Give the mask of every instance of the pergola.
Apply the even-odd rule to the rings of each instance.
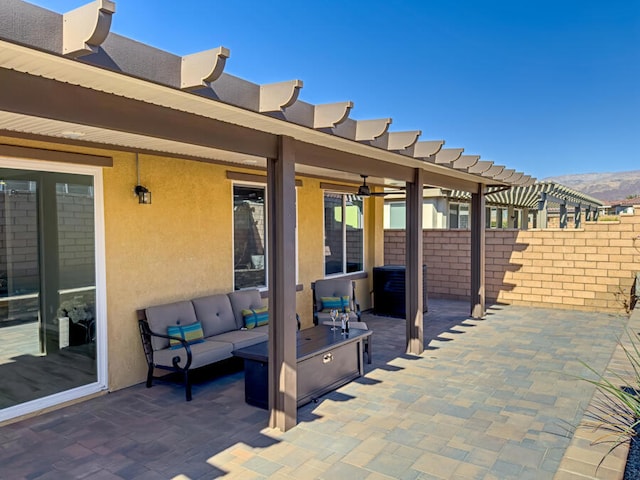
[[[375,185],[405,186],[407,207],[406,264],[406,347],[408,353],[419,354],[423,351],[422,284],[422,190],[426,184],[470,193],[472,206],[471,311],[474,317],[484,316],[484,206],[487,189],[531,186],[535,180],[527,175],[463,153],[463,149],[443,149],[444,140],[419,140],[421,131],[389,131],[391,119],[354,120],[349,117],[353,102],[314,105],[298,99],[303,83],[299,79],[261,86],[223,72],[230,50],[221,47],[180,57],[110,32],[111,19],[115,11],[114,1],[98,0],[63,15],[17,0],[4,1],[0,24],[0,136],[43,140],[60,144],[101,147],[130,152],[153,153],[206,162],[221,162],[266,170],[269,201],[268,254],[270,327],[269,342],[269,392],[270,426],[286,430],[296,424],[296,331],[285,326],[295,324],[295,263],[286,260],[295,247],[296,192],[294,175],[299,174],[358,182],[360,174],[368,174]],[[0,155],[61,161],[60,146],[56,152],[0,144]],[[108,165],[108,159],[95,157],[95,164]]]
[[[508,216],[513,222],[513,208],[521,208],[524,213],[523,217],[527,217],[530,210],[537,212],[537,228],[546,228],[549,205],[558,205],[560,217],[560,228],[567,228],[567,207],[574,207],[575,228],[581,228],[582,215],[583,211],[587,221],[597,220],[599,209],[604,204],[600,200],[555,182],[544,181],[525,186],[514,186],[510,188],[489,187],[486,192],[486,204],[505,208],[510,211]],[[469,201],[472,195],[468,192],[455,190],[447,193],[448,199]]]

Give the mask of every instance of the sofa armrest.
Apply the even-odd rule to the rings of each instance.
[[[181,348],[185,349],[187,360],[184,366],[180,366],[180,356],[176,356],[172,358],[172,363],[174,368],[185,371],[188,370],[192,362],[192,352],[189,343],[183,339],[179,337],[153,332],[149,326],[147,320],[140,318],[138,321],[146,357],[149,365],[154,365],[153,354],[153,350],[151,344],[151,337],[156,337],[179,341],[181,344]]]

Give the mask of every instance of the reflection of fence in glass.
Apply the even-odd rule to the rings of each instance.
[[[37,182],[25,180],[2,180],[0,184],[0,210],[3,214],[0,223],[0,325],[38,321],[40,280]],[[59,285],[64,289],[81,287],[95,284],[95,246],[93,190],[92,186],[58,183],[56,187],[58,234]]]
[[[0,197],[0,210],[2,214],[0,225],[0,326],[7,326],[35,322],[39,320],[39,292],[40,284],[38,222],[38,199],[36,182],[24,180],[5,180],[1,181],[2,190]]]
[[[70,193],[56,193],[58,224],[58,255],[60,278],[60,288],[66,289],[95,284],[95,245],[94,212],[93,198],[85,195]]]
[[[264,187],[252,187],[235,185],[234,190],[234,283],[235,289],[266,286],[265,253],[265,237],[266,229],[265,220]]]

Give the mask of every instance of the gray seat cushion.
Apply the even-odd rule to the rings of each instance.
[[[208,340],[204,342],[190,345],[192,356],[192,363],[190,368],[196,368],[220,361],[231,357],[233,348],[231,343]],[[172,359],[178,355],[181,360],[180,366],[184,367],[187,357],[185,348],[181,348],[173,349],[168,348],[154,352],[154,363],[157,365],[172,366]]]
[[[198,321],[192,303],[189,301],[178,302],[150,307],[146,309],[146,315],[149,326],[152,332],[160,334],[167,335],[167,327],[171,325],[189,325]],[[152,346],[155,351],[167,348],[170,344],[168,339],[152,336],[151,341]]]
[[[228,295],[236,322],[237,328],[239,329],[244,327],[244,323],[242,314],[242,310],[257,309],[263,307],[262,299],[259,290],[255,289],[250,290],[240,290],[229,293]]]
[[[231,306],[229,298],[226,294],[218,294],[197,298],[192,300],[196,316],[202,324],[204,336],[208,337],[231,331],[237,330],[236,321]]]
[[[268,337],[264,333],[255,331],[255,329],[249,330],[238,330],[225,333],[215,336],[214,341],[227,342],[233,345],[233,349],[243,348],[248,346],[268,340]]]
[[[265,336],[265,340],[269,339],[268,338],[269,330],[269,325],[263,325],[265,326],[256,327],[250,331],[261,333]]]

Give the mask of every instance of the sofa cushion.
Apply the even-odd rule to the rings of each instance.
[[[260,333],[264,335],[266,341],[267,340],[268,340],[269,329],[269,325],[263,325],[265,326],[256,327],[251,331],[255,333]]]
[[[268,325],[269,320],[269,316],[268,307],[262,307],[257,309],[248,309],[242,310],[244,327],[248,329],[252,329],[261,326]]]
[[[186,325],[192,324],[197,322],[196,315],[191,301],[181,301],[173,303],[149,307],[145,310],[148,323],[152,332],[165,335],[167,334],[167,328],[171,325],[175,325],[179,324]],[[151,343],[154,350],[159,350],[167,348],[170,341],[166,338],[151,336]]]
[[[231,357],[233,348],[232,343],[207,340],[201,343],[195,344],[190,346],[192,354],[192,363],[189,368],[196,368],[214,363]],[[171,349],[168,348],[154,352],[154,363],[157,365],[172,366],[172,359],[176,356],[180,358],[179,366],[184,367],[187,357],[185,348]]]
[[[224,333],[211,338],[211,340],[223,342],[228,342],[233,345],[234,350],[256,344],[268,340],[267,335],[261,332],[257,332],[254,330],[238,330],[230,332]]]
[[[200,321],[189,325],[171,325],[167,327],[167,335],[185,340],[189,344],[194,344],[204,342],[204,335]],[[169,344],[171,349],[182,348],[182,344],[180,341],[173,339],[169,339]]]
[[[237,329],[243,328],[244,324],[242,310],[259,309],[263,307],[262,299],[259,290],[255,289],[250,290],[240,290],[229,293],[228,295],[235,319]]]
[[[202,323],[204,336],[208,337],[222,333],[238,329],[229,298],[226,294],[217,294],[193,299],[192,301],[197,319]]]

